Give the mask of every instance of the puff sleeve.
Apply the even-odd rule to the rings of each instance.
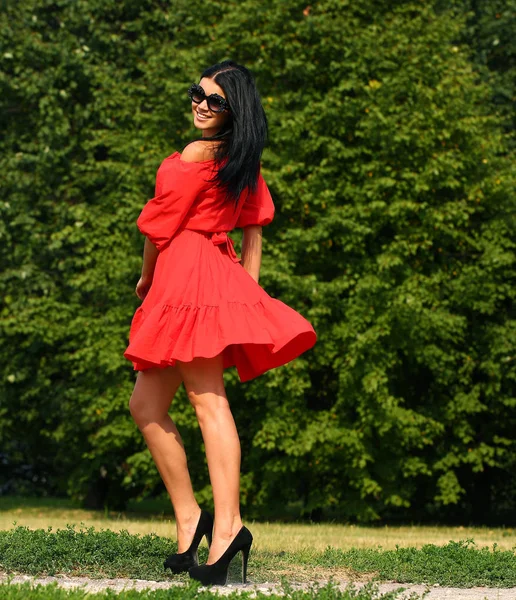
[[[156,196],[147,202],[137,220],[137,225],[139,229],[160,251],[167,246],[179,228],[199,194],[209,186],[209,176],[203,163],[190,163],[182,161],[177,155],[172,161],[166,159],[158,171],[156,186]],[[160,169],[164,172],[160,177]]]
[[[275,207],[270,192],[262,176],[259,174],[256,191],[247,197],[244,203],[235,227],[241,228],[251,225],[259,225],[263,226],[268,224],[274,219]]]

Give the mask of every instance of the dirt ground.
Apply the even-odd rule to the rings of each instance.
[[[144,580],[116,579],[92,579],[80,577],[57,576],[51,577],[35,577],[24,575],[13,576],[0,573],[0,583],[19,583],[30,582],[37,584],[50,584],[56,582],[61,587],[69,589],[79,587],[91,592],[99,592],[109,589],[113,591],[155,589],[165,589],[182,584],[178,582],[156,582]],[[421,585],[390,583],[383,583],[378,586],[382,594],[401,588],[407,590],[399,597],[406,599],[415,592],[421,595],[428,590],[425,600],[516,600],[516,588],[505,589],[501,588],[452,588],[437,586],[430,587]],[[244,590],[248,592],[254,590],[265,593],[280,592],[280,588],[275,584],[264,583],[255,585],[251,583],[244,586],[236,584],[211,588],[222,596],[238,590]],[[308,588],[309,584],[298,585],[291,585],[296,589]],[[339,584],[342,590],[350,583],[342,580]],[[353,582],[357,588],[366,584]]]

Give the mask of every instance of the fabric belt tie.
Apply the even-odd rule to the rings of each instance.
[[[226,232],[220,232],[218,233],[213,233],[211,236],[212,243],[217,246],[218,245],[225,245],[229,256],[234,263],[242,261],[238,256],[234,248],[234,243],[232,239],[228,236]]]

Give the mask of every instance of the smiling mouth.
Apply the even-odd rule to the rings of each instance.
[[[202,119],[206,119],[210,118],[208,114],[201,113],[197,111],[196,113],[198,117]]]

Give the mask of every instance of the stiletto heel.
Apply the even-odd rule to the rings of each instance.
[[[186,572],[191,568],[198,565],[198,548],[203,536],[207,536],[208,546],[211,546],[213,523],[213,518],[210,513],[202,510],[194,535],[191,545],[185,552],[170,555],[164,562],[165,571],[168,568],[175,574]]]
[[[250,542],[248,546],[242,548],[242,583],[245,584],[247,580],[247,567],[249,554],[250,552],[251,544]]]
[[[205,585],[225,585],[227,580],[229,565],[238,552],[242,551],[242,583],[246,583],[247,579],[247,566],[249,554],[253,539],[251,532],[244,526],[240,530],[224,553],[215,563],[208,565],[195,566],[189,569],[189,574],[191,578],[196,580]]]

